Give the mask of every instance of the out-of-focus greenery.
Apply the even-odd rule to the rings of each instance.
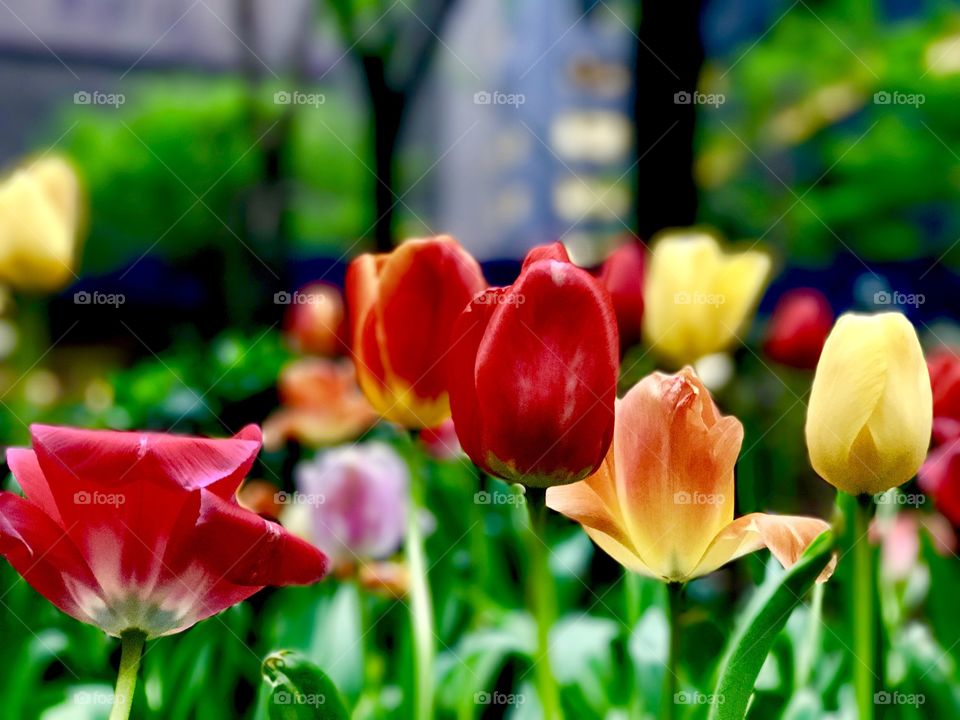
[[[702,129],[697,170],[705,219],[725,229],[729,236],[758,238],[781,247],[794,261],[824,261],[847,249],[866,259],[891,260],[940,255],[950,248],[960,234],[960,120],[955,108],[960,87],[960,14],[945,10],[919,21],[854,23],[841,16],[841,3],[801,4],[794,7],[755,43],[709,64],[703,79],[703,92],[722,93],[727,101],[718,108],[706,105],[699,116]],[[957,264],[956,248],[944,260]]]
[[[238,238],[247,237],[243,224],[258,222],[247,215],[253,194],[267,179],[266,139],[279,143],[280,175],[275,191],[284,193],[288,251],[296,253],[332,251],[354,242],[373,222],[368,186],[374,181],[364,166],[367,140],[362,110],[345,92],[323,88],[322,101],[314,104],[277,104],[273,93],[283,91],[280,81],[254,89],[236,78],[140,78],[120,109],[86,106],[70,109],[53,133],[65,132],[63,149],[76,161],[90,192],[90,236],[84,249],[83,272],[95,275],[118,269],[147,253],[168,258],[188,258],[210,248],[225,253],[245,252]],[[249,251],[270,259],[277,256],[275,247],[252,247]],[[278,241],[275,233],[264,242]]]

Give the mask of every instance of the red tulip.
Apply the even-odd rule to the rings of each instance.
[[[315,282],[304,287],[291,295],[285,294],[290,303],[284,319],[285,334],[296,351],[303,353],[331,356],[341,353],[345,348],[343,341],[345,315],[342,297],[338,288],[325,282]]]
[[[96,431],[38,425],[31,427],[33,449],[12,448],[7,451],[8,464],[27,497],[0,492],[0,552],[30,585],[65,613],[115,636],[136,629],[151,637],[172,634],[245,599],[267,585],[309,584],[323,577],[329,564],[325,555],[311,545],[238,505],[234,494],[260,449],[260,429],[249,425],[231,439],[216,440],[155,433]]]
[[[450,351],[450,400],[456,431],[465,452],[479,467],[508,480],[540,488],[584,479],[601,464],[612,437],[619,351],[616,321],[609,295],[595,278],[570,263],[560,243],[532,250],[516,282],[510,287],[491,289],[477,296],[461,316],[452,334],[459,339]]]
[[[610,294],[616,315],[620,336],[621,346],[625,349],[638,343],[641,338],[644,303],[643,292],[644,250],[639,244],[632,241],[617,248],[610,254],[602,265],[599,277]]]
[[[781,364],[802,369],[815,369],[825,342],[834,322],[833,311],[826,297],[817,290],[810,288],[801,288],[787,291],[777,303],[768,326],[764,349],[769,357]]]
[[[956,438],[931,451],[918,473],[918,482],[923,491],[932,497],[938,510],[956,525],[960,525],[960,438]]]
[[[927,362],[930,376],[933,395],[933,432],[935,440],[940,444],[960,437],[960,357],[956,348],[942,347],[932,352]]]
[[[450,416],[445,357],[451,345],[458,342],[450,333],[457,318],[473,297],[486,287],[479,265],[451,236],[406,241],[389,254],[359,256],[348,268],[346,288],[351,317],[353,348],[359,383],[367,397],[380,414],[409,428],[428,428],[437,426]]]

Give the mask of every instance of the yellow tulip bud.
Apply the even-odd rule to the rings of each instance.
[[[694,362],[704,356],[724,350],[730,345],[755,309],[770,273],[771,263],[768,255],[760,251],[724,253],[712,235],[699,231],[669,231],[655,241],[645,282],[643,327],[645,339],[659,355],[676,365]]]
[[[74,279],[73,269],[77,247],[81,195],[77,176],[70,164],[58,157],[45,157],[16,170],[0,182],[0,282],[19,290],[42,292],[56,291]]]
[[[815,373],[806,422],[806,439],[812,465],[818,474],[837,488],[850,494],[879,493],[900,485],[915,475],[925,458],[931,436],[932,416],[932,393],[928,370],[915,329],[903,315],[896,313],[865,315],[848,313],[840,317],[827,339]]]

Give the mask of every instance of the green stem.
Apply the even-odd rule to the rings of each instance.
[[[669,583],[667,587],[668,599],[669,644],[666,671],[664,676],[663,705],[663,719],[670,720],[675,717],[676,697],[679,688],[678,679],[680,648],[680,618],[684,587],[682,583]]]
[[[854,601],[851,606],[854,635],[854,651],[853,668],[855,693],[860,720],[872,720],[874,713],[874,681],[875,651],[874,624],[875,620],[873,552],[868,537],[872,499],[870,495],[858,496],[854,508],[852,548],[854,580],[853,585]]]
[[[409,600],[414,657],[415,677],[415,719],[420,720],[433,720],[433,665],[435,653],[433,609],[426,564],[424,540],[419,523],[420,510],[423,506],[423,485],[425,478],[413,467],[411,502],[408,514],[405,548],[410,577]]]
[[[624,570],[624,582],[625,614],[627,625],[631,630],[635,629],[642,616],[640,577],[629,570]],[[643,702],[641,696],[640,678],[636,667],[634,667],[630,689],[628,716],[631,720],[638,720],[643,717]]]
[[[544,720],[558,720],[563,718],[559,689],[553,674],[550,659],[549,634],[557,613],[554,592],[553,578],[550,571],[545,532],[547,513],[544,489],[528,488],[526,494],[529,522],[526,533],[529,570],[527,577],[527,589],[531,611],[537,623],[537,654],[534,665],[535,676]]]
[[[138,630],[127,630],[121,636],[121,656],[118,676],[114,694],[114,701],[109,720],[128,720],[131,711],[141,657],[146,637],[144,633]]]

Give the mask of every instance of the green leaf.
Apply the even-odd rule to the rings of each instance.
[[[298,653],[290,650],[281,650],[270,654],[262,663],[262,676],[271,688],[267,701],[267,717],[273,720],[347,720],[350,716],[336,687],[326,674]]]
[[[758,674],[777,636],[785,625],[791,613],[814,583],[831,558],[834,540],[832,532],[826,531],[813,541],[801,558],[775,583],[761,593],[751,607],[732,638],[720,666],[709,714],[711,720],[741,720],[745,715]]]

